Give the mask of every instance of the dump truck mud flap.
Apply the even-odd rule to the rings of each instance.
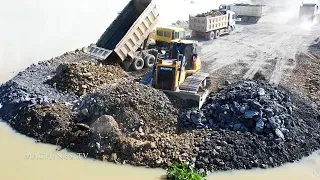
[[[91,57],[98,60],[102,61],[106,59],[107,59],[107,58],[112,52],[112,50],[110,50],[98,47],[96,45],[92,44],[88,47],[88,48],[86,52],[84,53],[86,53]]]

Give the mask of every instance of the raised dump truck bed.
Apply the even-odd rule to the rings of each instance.
[[[105,31],[99,39],[96,44],[91,44],[88,49],[88,54],[95,58],[99,60],[106,60],[110,57],[118,59],[126,70],[132,65],[134,70],[139,70],[145,67],[153,66],[153,62],[148,62],[153,60],[154,58],[151,57],[150,51],[136,52],[145,42],[157,23],[159,14],[156,8],[155,4],[152,3],[152,0],[131,0],[125,7],[117,17],[110,25]]]
[[[204,36],[207,40],[214,39],[219,37],[219,35],[226,34],[227,34],[234,30],[235,26],[235,17],[234,12],[229,11],[223,12],[221,12],[217,10],[211,10],[211,11],[193,16],[194,15],[189,15],[189,29],[192,30],[192,36]]]
[[[309,3],[303,3],[300,5],[299,14],[299,19],[302,21],[314,21],[316,17],[318,10],[318,6],[317,4]]]
[[[255,23],[259,21],[259,20],[262,16],[263,5],[244,4],[233,4],[227,5],[223,4],[218,8],[222,11],[224,11],[229,10],[235,12],[237,18],[240,18],[242,22],[248,22]]]

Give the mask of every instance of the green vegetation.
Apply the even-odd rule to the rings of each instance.
[[[199,173],[199,171],[189,166],[185,163],[179,163],[175,162],[167,171],[167,179],[170,180],[207,180],[203,177],[207,176],[205,172],[201,173]]]

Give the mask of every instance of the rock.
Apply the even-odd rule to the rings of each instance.
[[[60,137],[64,135],[64,131],[63,131],[59,129],[55,129],[51,131],[50,135],[54,137]]]
[[[288,129],[284,128],[280,128],[280,131],[284,134],[286,134],[290,132]]]
[[[232,83],[228,80],[226,80],[224,84],[227,86],[231,84]]]
[[[92,123],[91,126],[92,129],[95,134],[100,134],[101,136],[108,137],[117,137],[121,135],[118,124],[112,116],[107,115],[103,115]]]
[[[81,112],[84,116],[88,116],[89,114],[89,112],[87,108],[85,108],[81,110]]]
[[[86,124],[81,123],[77,123],[76,126],[81,129],[84,130],[89,130],[90,128],[90,126]]]
[[[272,117],[273,115],[274,114],[272,109],[271,108],[267,108],[263,110],[267,116],[268,117]]]
[[[40,104],[43,105],[48,105],[49,104],[48,97],[44,96],[41,101]]]
[[[275,133],[277,136],[278,137],[282,139],[283,141],[285,139],[283,134],[280,129],[276,129],[275,132]]]
[[[249,101],[249,105],[254,109],[256,110],[260,110],[262,107],[260,103],[256,101]]]
[[[248,110],[250,111],[245,111],[244,117],[248,119],[250,119],[260,114],[258,113],[260,112],[256,111]]]
[[[151,149],[156,149],[157,147],[155,143],[153,142],[148,142],[144,145],[144,149],[145,151]]]
[[[273,117],[269,119],[269,123],[272,128],[275,129],[279,128],[280,126],[277,122],[276,123],[277,119]]]
[[[59,65],[56,70],[56,74],[62,74],[68,69],[68,65],[63,63]]]
[[[200,124],[201,122],[201,115],[200,114],[196,112],[192,112],[191,114],[191,118],[192,122],[196,124]]]
[[[86,85],[82,85],[81,88],[86,89],[89,87]]]
[[[258,93],[259,96],[261,96],[265,95],[265,90],[263,88],[259,88]]]
[[[109,156],[109,161],[117,163],[115,162],[117,162],[117,158],[118,158],[116,153],[112,153],[110,157]]]
[[[256,124],[256,128],[255,128],[257,132],[261,133],[262,131],[263,133],[264,126],[264,122],[260,119]]]

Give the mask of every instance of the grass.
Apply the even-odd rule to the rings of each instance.
[[[206,180],[205,177],[206,176],[205,172],[201,173],[199,173],[199,171],[189,166],[185,163],[184,162],[180,163],[176,162],[167,170],[167,179],[170,180]]]

